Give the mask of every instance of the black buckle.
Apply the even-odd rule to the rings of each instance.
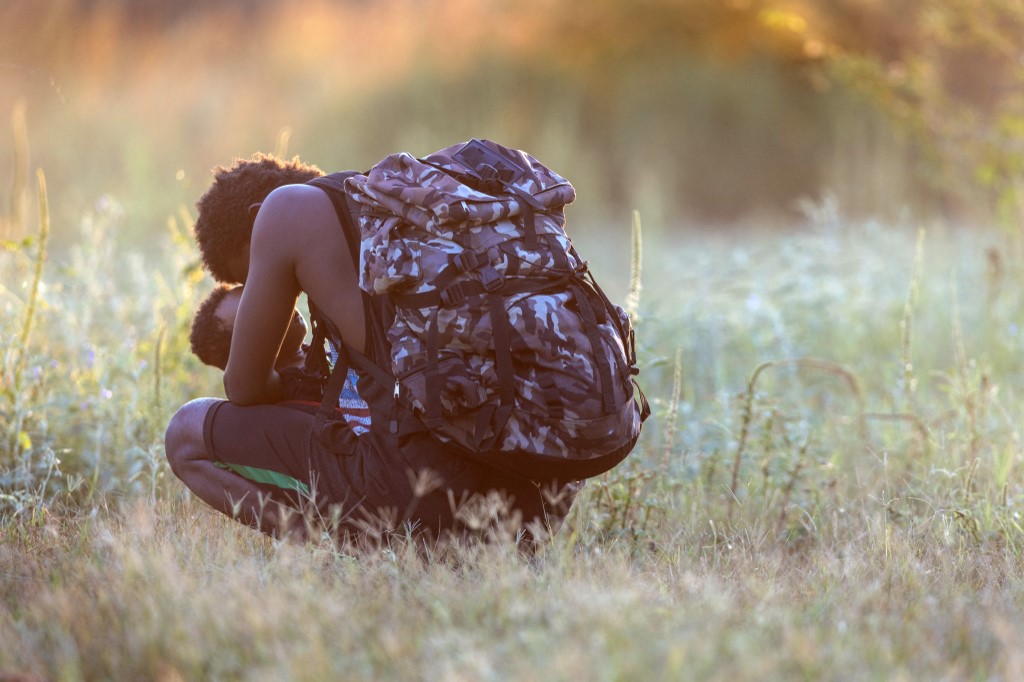
[[[440,299],[442,306],[449,308],[461,305],[466,297],[464,292],[460,284],[453,284],[443,290],[440,294]]]
[[[481,277],[481,281],[485,290],[490,293],[493,293],[501,289],[504,284],[504,278],[492,267],[488,266],[480,272]]]
[[[462,272],[468,272],[474,270],[480,266],[482,262],[476,252],[470,251],[464,251],[452,256],[452,263]]]

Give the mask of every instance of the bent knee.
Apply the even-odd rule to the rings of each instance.
[[[207,415],[212,406],[221,401],[213,398],[199,398],[188,402],[175,413],[169,422],[165,434],[165,453],[172,470],[177,473],[182,465],[191,460],[207,457],[204,439],[204,426]]]

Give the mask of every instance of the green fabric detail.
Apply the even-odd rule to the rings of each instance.
[[[297,490],[306,495],[310,493],[309,488],[305,483],[286,474],[271,470],[260,468],[221,462],[214,462],[215,465],[221,468],[230,470],[253,482],[273,485],[283,489],[290,489]]]

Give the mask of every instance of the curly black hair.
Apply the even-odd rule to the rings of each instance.
[[[249,210],[252,205],[261,203],[272,190],[287,184],[300,184],[325,174],[318,167],[301,162],[297,156],[288,162],[267,154],[257,153],[249,159],[237,159],[230,168],[218,166],[213,169],[214,181],[197,203],[198,215],[194,230],[204,266],[216,281],[237,284],[227,264],[251,238],[253,221]]]
[[[218,284],[200,304],[193,318],[190,334],[190,344],[193,354],[204,364],[224,370],[228,360],[232,336],[232,326],[226,324],[217,313],[217,309],[227,295],[239,287],[230,286],[226,284]]]

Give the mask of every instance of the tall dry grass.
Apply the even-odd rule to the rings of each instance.
[[[1005,233],[965,233],[929,224],[922,232],[849,220],[820,208],[799,231],[746,235],[742,241],[621,232],[597,246],[578,240],[619,300],[634,292],[643,365],[641,379],[656,410],[637,451],[623,466],[589,483],[565,525],[534,557],[523,557],[509,540],[422,550],[400,539],[376,550],[275,543],[204,508],[168,474],[159,435],[173,409],[188,398],[215,390],[217,376],[199,368],[183,348],[184,325],[203,289],[190,270],[194,255],[177,218],[165,238],[167,280],[88,237],[116,227],[118,215],[87,215],[70,265],[45,263],[21,395],[0,405],[6,418],[21,409],[28,442],[5,451],[0,504],[0,670],[48,679],[497,679],[1014,678],[1021,664],[1015,621],[1021,616],[1020,439],[1019,270],[1000,256],[1014,247]],[[32,272],[34,250],[4,253],[4,353],[16,348],[28,298],[14,274]],[[630,277],[629,243],[645,248]]]

